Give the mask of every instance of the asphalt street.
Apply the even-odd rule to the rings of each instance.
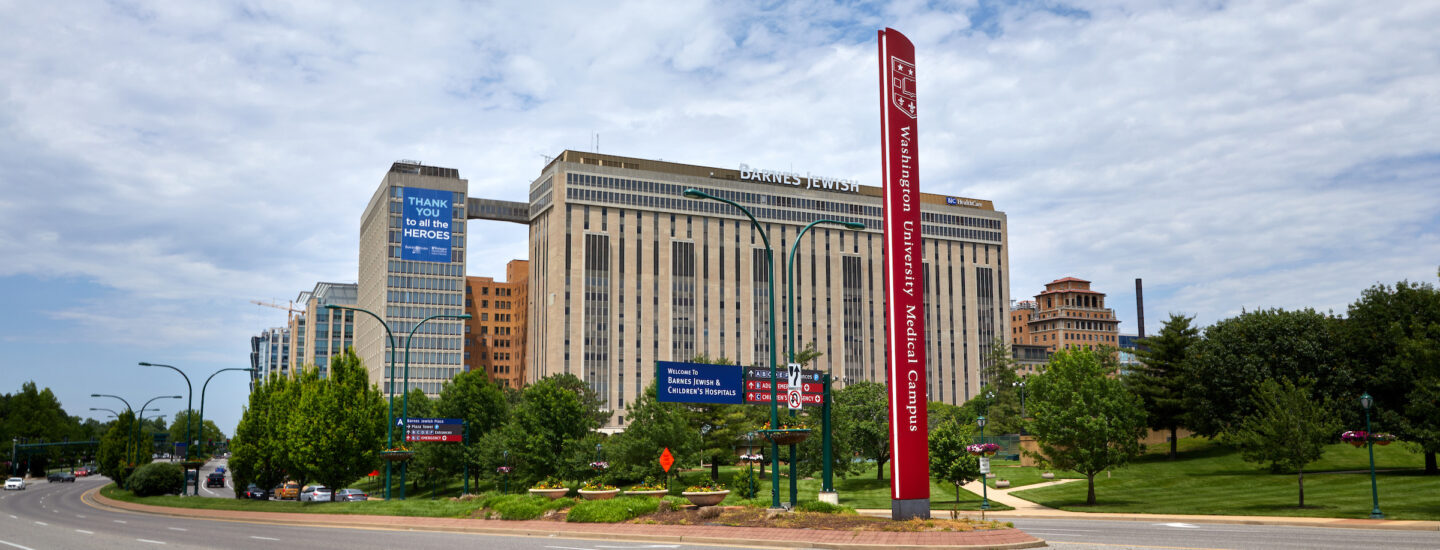
[[[427,532],[403,530],[303,527],[256,523],[167,517],[103,509],[81,500],[82,493],[110,482],[106,477],[92,476],[70,483],[31,483],[26,491],[6,491],[0,494],[0,549],[39,550],[98,548],[113,550],[171,548],[272,550],[290,547],[379,548],[400,548],[424,550],[454,550],[458,548],[479,548],[499,550],[641,550],[646,549],[719,550],[723,547],[654,543],[644,543]]]
[[[118,550],[137,548],[222,548],[275,550],[277,543],[359,548],[393,548],[451,550],[459,546],[502,550],[593,550],[660,549],[704,550],[722,547],[656,543],[641,543],[372,529],[301,527],[261,523],[167,517],[103,509],[81,499],[83,493],[109,482],[102,476],[91,476],[72,483],[31,483],[28,490],[0,492],[0,549],[41,550],[101,547]],[[1351,550],[1357,548],[1440,549],[1440,532],[1209,524],[1155,523],[1133,521],[1012,519],[1015,526],[1050,542],[1051,547],[1067,550],[1114,550],[1124,548],[1213,549],[1322,549]]]

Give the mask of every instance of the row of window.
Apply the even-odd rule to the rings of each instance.
[[[429,275],[460,277],[464,275],[463,266],[455,263],[448,264],[442,263],[403,260],[389,260],[388,273],[395,273]]]
[[[387,290],[387,301],[391,303],[449,306],[461,306],[463,302],[459,294],[441,292],[398,290]]]
[[[461,286],[461,280],[452,278],[441,278],[395,275],[390,275],[387,282],[389,287],[401,289],[437,290],[448,291],[459,291]]]

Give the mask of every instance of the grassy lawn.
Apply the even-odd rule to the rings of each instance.
[[[1168,449],[1158,446],[1132,464],[1096,477],[1097,506],[1085,506],[1086,483],[1076,483],[1018,491],[1011,494],[1046,506],[1075,511],[1104,512],[1367,518],[1371,509],[1371,499],[1368,454],[1343,443],[1329,446],[1322,460],[1307,466],[1304,483],[1306,508],[1298,508],[1298,479],[1294,473],[1272,474],[1264,467],[1243,461],[1237,451],[1206,439],[1181,439],[1180,457],[1172,462],[1164,456]],[[1420,476],[1424,458],[1398,444],[1375,448],[1376,470],[1397,470],[1377,473],[1381,509],[1388,519],[1440,520],[1440,476]],[[1338,473],[1351,470],[1364,473]]]
[[[303,513],[354,514],[459,518],[468,516],[481,505],[481,500],[461,501],[420,499],[400,500],[374,500],[358,502],[321,502],[267,501],[243,499],[167,496],[137,497],[127,490],[120,489],[112,484],[101,489],[101,494],[112,499],[150,505],[200,509]]]

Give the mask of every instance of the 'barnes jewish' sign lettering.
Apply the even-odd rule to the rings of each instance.
[[[739,404],[744,402],[744,396],[742,392],[741,368],[731,365],[718,365],[659,361],[657,365],[657,399],[662,402],[706,403],[717,404]]]

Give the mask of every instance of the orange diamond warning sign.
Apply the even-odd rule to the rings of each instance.
[[[659,462],[665,472],[668,472],[674,463],[675,459],[668,448],[665,448],[662,453],[659,459]]]

